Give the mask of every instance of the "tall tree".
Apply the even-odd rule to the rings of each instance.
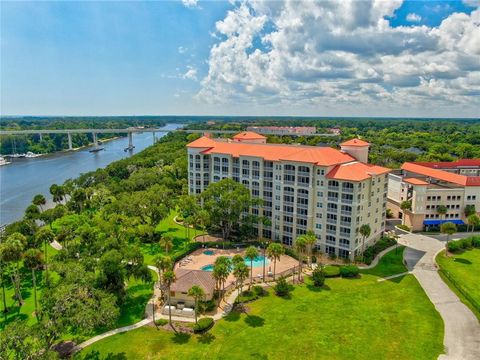
[[[43,260],[41,251],[37,249],[32,248],[27,250],[24,254],[24,265],[27,269],[31,270],[32,276],[34,295],[35,317],[39,318],[38,304],[37,299],[37,289],[36,272],[40,267],[43,263]]]
[[[209,214],[206,210],[200,209],[196,214],[196,223],[198,223],[199,224],[203,234],[202,236],[203,238],[204,243],[205,241],[206,228],[209,221]]]
[[[359,232],[362,236],[362,253],[363,261],[365,261],[364,255],[365,247],[365,240],[370,236],[371,232],[371,228],[369,224],[364,224],[360,226]]]
[[[250,246],[246,249],[245,253],[245,257],[250,261],[250,280],[248,289],[250,290],[251,286],[253,282],[253,261],[260,256],[257,248],[254,246]]]
[[[46,205],[46,199],[43,194],[39,194],[35,195],[32,201],[33,204],[41,208],[40,209],[42,212],[43,210],[43,206]]]
[[[298,279],[300,282],[302,270],[303,257],[306,251],[307,247],[305,238],[302,234],[302,236],[297,237],[294,243],[294,247],[297,253],[299,264],[299,268]]]
[[[39,230],[36,235],[37,240],[39,243],[44,245],[44,250],[45,272],[45,278],[47,286],[49,284],[48,261],[48,249],[49,245],[55,238],[55,236],[53,232],[49,229],[44,227]]]
[[[475,227],[480,226],[480,217],[475,213],[470,215],[467,218],[467,223],[470,227],[471,225],[471,231],[473,232],[475,229]]]
[[[231,232],[234,226],[241,222],[242,213],[248,210],[256,201],[251,198],[250,191],[243,185],[236,182],[231,179],[224,179],[218,182],[210,184],[201,195],[204,202],[204,208],[210,215],[210,223],[215,226],[221,229],[223,239],[226,240],[230,237]]]
[[[214,278],[218,281],[222,288],[220,299],[220,302],[223,298],[225,289],[225,283],[227,279],[231,272],[232,263],[231,259],[225,256],[220,256],[215,259],[213,270],[213,274]]]
[[[406,216],[406,210],[411,211],[412,207],[412,203],[411,200],[404,200],[406,201],[402,201],[402,204],[401,202],[400,207],[403,213],[402,220],[402,224],[405,224]]]
[[[238,296],[240,296],[243,285],[249,274],[249,270],[248,268],[243,261],[235,264],[233,271],[233,274],[236,279],[236,285],[238,292]]]
[[[199,300],[203,298],[205,295],[204,291],[201,287],[197,285],[193,285],[188,291],[188,296],[192,297],[194,298],[195,306],[195,323],[198,324],[198,306]]]
[[[284,254],[285,250],[283,246],[281,244],[277,243],[270,243],[266,251],[267,255],[268,258],[274,261],[274,265],[273,278],[274,282],[276,278],[276,263],[278,259],[278,262],[283,254]]]
[[[2,262],[11,268],[10,275],[11,273],[11,279],[14,286],[15,292],[15,296],[18,302],[20,308],[23,304],[23,299],[20,286],[21,282],[20,277],[20,264],[22,257],[23,252],[26,244],[26,240],[25,236],[19,233],[13,233],[4,241],[0,245],[0,261]]]
[[[173,241],[171,236],[167,235],[163,236],[162,236],[159,242],[159,245],[163,248],[165,249],[165,253],[168,254],[169,252],[173,247]]]
[[[65,189],[61,186],[56,184],[52,184],[50,187],[49,191],[53,198],[53,201],[56,203],[60,203],[62,202],[65,196]]]
[[[313,248],[317,240],[317,239],[314,232],[310,230],[308,230],[304,237],[307,250],[307,254],[308,258],[307,259],[309,268],[310,266],[311,268],[311,263]]]
[[[171,315],[171,293],[170,288],[171,290],[171,286],[175,281],[176,279],[175,274],[172,270],[168,270],[163,273],[163,277],[162,281],[165,286],[167,289],[168,298],[167,298],[169,309],[169,323],[171,327],[175,332],[176,330],[173,325]]]
[[[441,215],[442,215],[443,218],[445,214],[446,214],[448,210],[446,206],[444,205],[438,205],[436,209],[437,213]]]
[[[446,222],[440,225],[440,232],[447,235],[446,248],[445,253],[447,257],[448,255],[448,246],[450,238],[450,236],[456,232],[457,232],[457,227],[454,223],[450,222]]]
[[[32,204],[28,206],[25,211],[25,218],[34,220],[39,218],[41,213],[40,212],[39,208],[35,205]]]

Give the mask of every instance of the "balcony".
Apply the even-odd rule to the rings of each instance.
[[[339,198],[337,197],[328,197],[328,201],[334,202],[338,202]]]
[[[341,232],[338,234],[342,237],[350,238],[351,234],[349,233]]]
[[[342,210],[341,213],[341,215],[351,216],[352,215],[352,211],[348,211]]]
[[[335,246],[336,245],[336,241],[328,239],[326,240],[326,244]]]
[[[340,221],[340,225],[343,226],[350,227],[352,226],[352,222],[350,222]]]
[[[341,201],[342,203],[347,204],[353,204],[353,199],[348,199],[342,198]]]
[[[338,219],[334,219],[328,218],[327,221],[327,223],[331,224],[336,225],[338,221],[336,220]]]
[[[310,173],[308,172],[299,171],[298,174],[298,176],[303,176],[308,178],[310,177]]]
[[[337,191],[339,191],[339,187],[337,186],[333,186],[329,185],[328,188],[328,190]]]
[[[327,229],[326,232],[327,234],[336,235],[336,230]]]
[[[353,188],[342,188],[342,192],[344,193],[353,194],[354,190]]]

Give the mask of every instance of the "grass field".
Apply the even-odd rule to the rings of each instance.
[[[444,252],[442,252],[437,256],[436,260],[441,269],[448,272],[453,279],[455,284],[444,276],[444,279],[447,283],[459,296],[464,303],[471,308],[480,320],[480,311],[476,308],[475,308],[470,300],[466,298],[458,288],[459,287],[475,302],[480,305],[480,249],[471,249],[458,254],[452,254],[448,257],[446,257]]]
[[[173,211],[157,225],[156,230],[159,233],[163,236],[171,236],[173,240],[173,248],[170,253],[170,255],[175,255],[183,251],[186,245],[191,242],[194,237],[203,233],[199,230],[191,229],[187,232],[184,226],[175,223],[174,217],[178,214],[174,211]],[[158,243],[154,243],[150,244],[141,244],[141,248],[144,255],[145,264],[153,265],[153,258],[158,254],[165,254],[165,250],[160,247]]]
[[[268,296],[248,304],[249,315],[234,312],[218,322],[206,335],[193,335],[177,334],[149,327],[145,327],[126,333],[113,336],[92,345],[77,355],[77,359],[104,358],[115,359],[268,359],[436,359],[443,351],[443,322],[414,277],[407,275],[390,281],[378,282],[378,275],[363,273],[359,279],[328,278],[324,287],[316,288],[309,282],[295,287],[289,298],[279,298],[270,291]],[[392,271],[403,270],[398,263],[399,256],[391,253],[378,265],[377,273],[392,275]]]

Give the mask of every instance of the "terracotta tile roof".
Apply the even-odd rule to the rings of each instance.
[[[427,167],[439,169],[453,169],[467,167],[480,167],[480,159],[460,159],[455,161],[449,162],[414,162],[414,164],[421,165]]]
[[[188,144],[187,143],[187,147],[192,148],[210,148],[216,145],[216,141],[206,136],[203,136],[198,139]]]
[[[234,137],[233,135],[233,139],[238,140],[251,140],[266,139],[266,137],[257,133],[249,131],[245,131],[235,135]]]
[[[181,268],[175,270],[176,279],[171,287],[171,291],[186,292],[194,285],[198,285],[208,294],[213,294],[215,287],[215,280],[211,272],[200,270],[179,269]]]
[[[387,173],[391,170],[390,169],[383,167],[375,165],[367,164],[359,162],[352,162],[335,166],[326,176],[327,178],[332,179],[339,180],[360,181],[365,180],[369,178],[373,175],[379,175]]]
[[[214,145],[204,142],[200,145],[208,145],[206,150],[202,151],[203,154],[225,154],[233,156],[231,157],[249,156],[262,158],[267,161],[279,161],[283,160],[290,161],[310,163],[322,166],[328,166],[355,161],[353,157],[338,150],[326,147],[303,146],[291,145],[269,144],[257,144],[237,142],[232,142],[214,141]],[[186,146],[191,147],[202,147],[195,144],[197,140]]]
[[[429,185],[429,183],[423,180],[416,178],[404,178],[403,181],[415,185]]]
[[[425,176],[444,181],[464,186],[480,186],[480,176],[466,176],[445,171],[436,169],[413,163],[405,162],[400,169],[415,173]]]
[[[360,139],[352,139],[339,144],[342,146],[352,146],[361,147],[368,146],[371,144],[367,142]]]

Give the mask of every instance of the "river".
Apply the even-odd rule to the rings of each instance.
[[[106,149],[95,153],[89,153],[90,148],[86,148],[76,151],[55,153],[35,158],[27,158],[13,159],[11,164],[0,166],[0,226],[21,219],[25,210],[36,194],[42,194],[51,202],[49,188],[53,183],[62,184],[65,180],[78,177],[80,174],[95,170],[106,166],[112,162],[135,154],[153,144],[153,133],[135,133],[133,137],[134,150],[127,152],[123,151],[128,145],[128,138],[126,137],[116,139],[106,142],[102,146]],[[168,130],[174,130],[183,126],[179,124],[168,124],[163,129]],[[157,139],[165,135],[165,133],[156,133]]]

